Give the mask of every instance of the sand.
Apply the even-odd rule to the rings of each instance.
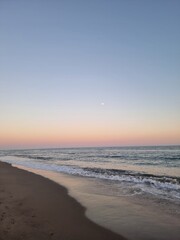
[[[47,179],[35,174],[13,167],[9,164],[0,162],[0,240],[21,240],[19,239],[28,240],[47,240],[45,239],[60,240],[87,240],[91,239],[96,240],[123,240],[124,238],[94,223],[85,216],[85,208],[82,206],[74,199],[68,195],[67,189]]]

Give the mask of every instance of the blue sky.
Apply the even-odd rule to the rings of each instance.
[[[2,138],[0,142],[4,146],[14,146],[20,144],[31,145],[34,140],[34,146],[39,144],[48,146],[93,145],[149,144],[176,144],[180,143],[180,48],[180,1],[129,1],[41,1],[5,1],[1,0],[0,5],[0,97],[1,122],[0,131]],[[36,137],[28,144],[29,135],[28,128],[39,136],[43,135],[47,139],[46,143],[36,142]],[[81,126],[84,126],[82,137],[76,141],[77,129],[81,132]],[[97,137],[97,129],[101,129],[98,141],[94,141]],[[123,142],[125,136],[124,129],[127,129],[127,139]],[[137,135],[136,128],[141,132],[141,138]],[[95,131],[90,138],[88,130]],[[72,133],[65,136],[70,127]],[[63,136],[70,140],[63,142]],[[48,132],[56,131],[49,137]],[[108,128],[109,134],[103,134]],[[48,138],[57,140],[48,142]]]

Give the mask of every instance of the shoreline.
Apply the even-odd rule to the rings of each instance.
[[[35,177],[41,177],[41,182],[42,179],[55,184],[58,185],[58,189],[62,187],[65,191],[65,194],[78,204],[83,212],[82,215],[93,223],[108,231],[109,230],[116,234],[124,237],[129,240],[144,240],[155,239],[160,240],[179,239],[179,208],[169,202],[162,202],[156,199],[150,197],[135,195],[137,196],[123,196],[120,191],[116,195],[112,192],[117,191],[117,186],[108,185],[106,181],[100,181],[94,178],[86,178],[79,176],[74,176],[67,174],[45,170],[26,167],[16,164],[2,162],[2,164],[7,164],[8,176],[12,175],[9,171],[14,169],[24,171],[27,179],[27,173],[31,173]],[[58,238],[53,237],[54,231],[50,232],[50,238],[45,236],[36,238],[28,238],[27,236],[20,238],[15,238],[14,235],[10,238],[5,237],[1,239],[1,231],[4,227],[0,222],[0,240],[28,239],[66,239],[99,239],[99,237],[96,238],[92,233],[92,238],[87,238],[85,235],[81,238],[69,237],[70,233],[65,238],[61,236]],[[32,190],[31,197],[40,189],[30,180],[32,184],[24,184],[28,182],[23,180],[22,188],[25,185]],[[0,213],[3,213],[3,208],[1,208],[1,199],[2,195],[1,188],[2,178],[1,163],[0,165]],[[6,219],[7,227],[11,227],[11,221],[14,220],[10,218],[11,212]],[[46,214],[49,207],[51,212],[51,203],[50,201],[47,208],[42,211]],[[66,228],[72,230],[72,228],[67,221]],[[16,187],[21,181],[15,181],[13,183]],[[44,225],[41,220],[37,228],[39,232],[39,226]],[[12,196],[9,197],[5,196],[5,200],[8,202]],[[46,196],[40,200],[44,203]],[[66,200],[64,210],[68,207]],[[64,221],[63,217],[60,215],[60,221]],[[45,183],[44,189],[50,185]],[[26,211],[32,209],[31,204]],[[60,207],[58,202],[56,209]],[[39,205],[35,212],[39,211]],[[46,231],[46,235],[49,236],[49,232]],[[53,226],[57,220],[50,225]],[[110,240],[115,238],[109,237]],[[4,204],[4,208],[8,206]],[[75,218],[75,224],[76,224],[77,220]],[[31,217],[29,222],[32,222]],[[24,193],[21,189],[20,192]],[[36,225],[36,222],[32,224]],[[82,225],[80,222],[80,228]],[[36,229],[32,229],[33,232]],[[102,239],[108,239],[103,237]],[[51,195],[52,190],[49,195]],[[64,194],[64,192],[59,194]],[[18,223],[16,227],[20,224]]]
[[[16,168],[6,163],[0,162],[0,213],[1,211],[0,220],[0,240],[31,239],[35,240],[58,239],[67,239],[71,240],[92,239],[103,240],[107,239],[118,240],[125,240],[125,238],[115,233],[100,226],[88,219],[85,215],[85,208],[73,198],[69,196],[66,188],[48,179],[30,172]]]
[[[174,214],[174,205],[170,207],[168,202],[168,213],[166,203],[163,207],[160,202],[154,202],[155,199],[149,199],[136,196],[131,197],[125,196],[115,196],[110,194],[113,190],[112,186],[108,187],[105,182],[90,178],[85,178],[78,176],[74,176],[57,172],[50,171],[39,169],[28,168],[17,165],[12,165],[18,168],[35,173],[51,180],[68,189],[68,194],[79,202],[83,206],[85,206],[86,210],[85,214],[87,218],[99,225],[131,240],[145,240],[154,239],[160,240],[179,239],[179,216],[175,217]]]

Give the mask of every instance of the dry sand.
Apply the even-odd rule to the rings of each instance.
[[[43,240],[49,239],[56,240],[87,240],[91,239],[96,240],[124,240],[126,239],[94,223],[85,216],[85,208],[82,206],[74,199],[67,194],[67,189],[47,179],[29,172],[12,167],[10,164],[0,162],[0,240],[21,240],[19,239],[28,240]]]

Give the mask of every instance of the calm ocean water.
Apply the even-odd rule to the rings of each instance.
[[[0,150],[0,160],[14,164],[37,169],[47,170],[85,177],[98,179],[106,181],[107,184],[111,184],[114,188],[121,189],[121,194],[127,195],[146,194],[150,194],[157,197],[179,202],[180,200],[180,146],[165,146],[161,147],[119,147],[97,148],[80,148],[58,149],[14,150]],[[114,194],[119,193],[115,191]]]

